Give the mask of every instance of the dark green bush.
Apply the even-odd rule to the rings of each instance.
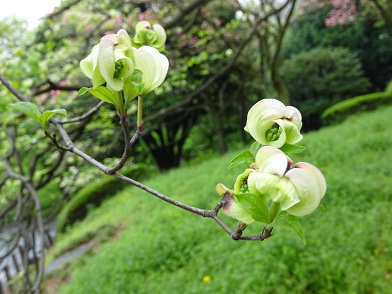
[[[366,93],[370,85],[368,80],[364,77],[360,62],[355,53],[345,48],[316,48],[293,56],[283,64],[283,75],[290,93],[291,104],[300,109],[303,116],[304,125],[310,129],[316,129],[321,126],[321,120],[320,116],[323,111],[331,105],[348,98]]]
[[[347,117],[355,113],[374,109],[381,105],[392,104],[392,91],[390,92],[379,92],[358,96],[338,103],[330,107],[324,111],[322,115],[322,119],[325,124],[330,124],[335,122],[339,122],[343,120]]]
[[[115,177],[107,175],[100,178],[93,182],[88,184],[83,188],[67,203],[64,206],[60,212],[57,219],[57,226],[58,232],[63,232],[67,226],[85,217],[91,207],[97,207],[107,198],[114,195],[125,187],[127,183]],[[147,172],[147,167],[144,165],[136,164],[121,170],[122,174],[133,179],[139,179],[146,176]]]

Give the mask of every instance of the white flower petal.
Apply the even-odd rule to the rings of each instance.
[[[265,144],[265,143],[261,141],[265,141],[265,131],[272,127],[274,120],[284,117],[286,114],[286,109],[284,104],[278,100],[274,99],[262,99],[253,106],[249,111],[247,117],[247,122],[245,127],[245,131],[249,132],[254,139],[260,143]]]
[[[169,63],[167,57],[162,54],[156,49],[152,47],[148,46],[143,46],[138,49],[134,50],[134,54],[136,66],[136,69],[143,71],[142,80],[144,83],[143,94],[147,94],[159,86],[164,80],[166,76],[168,69]]]
[[[318,206],[326,191],[326,187],[325,178],[317,168],[310,164],[306,163],[301,163],[286,173],[285,177],[287,177],[294,186],[300,199],[299,203],[287,209],[287,212],[293,215],[298,216],[303,216],[312,213]]]
[[[278,140],[275,141],[279,142],[279,144],[273,145],[274,141],[270,142],[270,145],[275,146],[278,148],[282,147],[285,143],[290,144],[294,144],[300,141],[303,137],[296,125],[287,119],[279,119],[275,121],[279,126],[282,130],[282,132]]]
[[[286,171],[291,160],[280,150],[274,147],[270,146],[262,146],[257,153],[255,158],[256,164],[260,172],[274,174],[282,177]]]

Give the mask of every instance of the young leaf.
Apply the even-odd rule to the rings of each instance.
[[[263,200],[258,196],[248,193],[243,193],[239,194],[236,194],[236,196],[241,205],[251,214],[252,218],[256,220],[257,221],[267,224],[270,222],[269,219],[269,212],[267,207]]]
[[[244,163],[245,164],[246,164],[248,168],[255,160],[255,158],[251,152],[249,151],[243,151],[243,152],[233,158],[230,162],[228,169],[230,169],[236,166]]]
[[[35,121],[38,122],[40,122],[40,118],[41,114],[37,106],[34,104],[30,102],[19,102],[12,104],[12,108],[13,107],[22,112],[27,116],[31,118]]]
[[[48,110],[41,114],[39,120],[39,121],[41,125],[44,130],[45,132],[46,130],[46,125],[49,119],[55,115],[56,114],[66,115],[67,113],[65,109],[55,109],[51,110]]]
[[[272,223],[267,226],[270,227],[278,226],[294,232],[299,236],[299,237],[305,246],[306,244],[305,235],[299,220],[296,216],[290,215],[287,212],[283,211],[282,212],[278,214],[278,215]]]
[[[125,105],[126,105],[132,100],[137,97],[139,93],[137,89],[132,81],[125,81],[123,90],[124,96]]]
[[[320,203],[318,207],[318,209],[325,213],[327,212],[327,211],[326,207],[322,204]]]
[[[80,96],[84,95],[91,89],[87,87],[83,87],[78,91],[77,95]]]
[[[305,150],[306,148],[306,147],[298,145],[286,144],[285,144],[279,149],[288,155],[291,154],[299,153]]]
[[[113,104],[118,108],[119,108],[118,105],[117,97],[114,92],[107,88],[103,86],[99,86],[93,89],[89,89],[89,92],[94,96],[99,99],[109,103]]]

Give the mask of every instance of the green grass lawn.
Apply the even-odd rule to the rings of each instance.
[[[59,236],[49,255],[51,259],[68,249],[92,239],[101,245],[95,251],[59,273],[65,280],[58,293],[274,293],[392,293],[392,171],[390,161],[392,157],[392,107],[386,107],[377,111],[352,117],[341,124],[306,134],[301,144],[307,147],[307,151],[292,157],[296,161],[307,161],[319,167],[326,176],[328,187],[327,193],[322,203],[327,207],[327,214],[319,211],[301,219],[307,242],[305,247],[295,233],[277,229],[273,237],[262,242],[234,241],[211,219],[205,219],[170,205],[138,189],[131,187],[121,192],[90,213],[84,221],[77,224],[67,233]],[[209,210],[220,200],[215,191],[215,184],[221,182],[231,187],[242,168],[226,170],[230,160],[238,151],[229,154],[186,165],[176,170],[154,176],[144,183],[155,189],[182,202]],[[252,224],[248,233],[256,233],[262,229],[262,225]],[[235,228],[235,221],[222,216]]]

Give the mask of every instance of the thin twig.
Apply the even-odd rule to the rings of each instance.
[[[13,87],[12,86],[7,79],[5,79],[0,73],[0,80],[3,84],[18,100],[27,102],[29,101],[25,98]]]
[[[94,115],[105,102],[104,101],[100,101],[99,103],[86,113],[84,115],[66,120],[59,120],[58,123],[61,124],[67,124],[72,123],[79,122],[83,120],[87,119]]]

